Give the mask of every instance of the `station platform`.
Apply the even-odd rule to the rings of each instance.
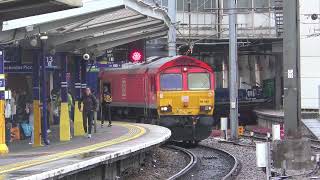
[[[112,127],[97,127],[97,133],[93,133],[92,138],[82,137],[73,137],[69,142],[52,142],[52,145],[34,148],[25,144],[17,145],[15,147],[10,153],[4,156],[0,156],[0,179],[38,179],[59,178],[67,176],[99,166],[102,164],[108,164],[116,161],[120,159],[124,159],[128,157],[133,153],[158,145],[166,141],[171,135],[171,131],[164,127],[146,124],[140,124],[120,122],[114,122]],[[87,179],[85,177],[78,179]]]
[[[272,133],[271,132],[272,124],[283,124],[284,122],[284,114],[283,110],[262,109],[260,109],[253,111],[256,113],[257,117],[258,126],[256,127],[247,127],[247,131],[248,130],[258,133],[265,134],[268,132]],[[319,113],[316,111],[308,112],[310,111],[302,111],[301,114],[302,119],[302,123],[307,130],[314,136],[319,139],[320,139],[320,124]]]
[[[257,117],[257,122],[258,126],[268,128],[272,128],[272,124],[280,124],[284,123],[284,111],[282,110],[264,109],[256,109],[254,111]]]

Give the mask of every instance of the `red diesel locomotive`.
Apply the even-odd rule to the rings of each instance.
[[[211,67],[207,64],[201,61],[188,56],[177,56],[173,57],[155,58],[144,63],[138,64],[126,64],[120,69],[101,70],[99,77],[101,90],[106,86],[111,90],[112,100],[111,106],[112,112],[125,117],[135,117],[135,119],[142,119],[143,123],[149,123],[161,125],[169,128],[172,132],[171,139],[181,141],[197,142],[206,138],[210,135],[213,122],[214,100],[214,73]]]

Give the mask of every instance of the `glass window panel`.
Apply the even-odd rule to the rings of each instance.
[[[230,8],[230,0],[224,0],[223,3],[223,8],[225,9]]]
[[[198,11],[203,12],[205,11],[205,4],[207,0],[198,0]]]
[[[184,11],[187,12],[188,12],[188,4],[189,0],[184,0]]]
[[[183,6],[183,4],[184,0],[177,0],[177,11],[183,11],[184,4]]]
[[[161,90],[167,91],[172,90],[182,90],[182,74],[161,74],[160,77],[160,84]]]
[[[198,11],[198,6],[197,1],[199,0],[191,0],[191,11],[195,12]]]
[[[238,0],[237,3],[237,7],[244,8],[251,8],[252,6],[252,1],[250,0]]]
[[[269,4],[269,0],[255,0],[255,7],[258,8],[268,8]]]
[[[189,90],[206,90],[210,89],[210,77],[209,73],[192,73],[188,74],[188,86]]]
[[[168,0],[162,0],[162,6],[167,7],[168,7]]]

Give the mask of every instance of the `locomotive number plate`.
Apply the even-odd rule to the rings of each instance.
[[[202,99],[201,98],[200,103],[209,103],[209,100],[207,99]]]

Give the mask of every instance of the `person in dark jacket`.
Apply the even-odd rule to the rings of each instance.
[[[88,133],[88,138],[91,138],[91,134],[92,124],[94,116],[94,111],[97,111],[98,103],[96,98],[91,92],[90,88],[86,88],[85,91],[84,95],[83,95],[78,104],[78,107],[81,112],[82,110],[83,116],[83,126],[86,133]],[[81,103],[83,103],[83,107],[81,110]],[[87,125],[88,123],[88,127]]]
[[[102,101],[101,105],[102,109],[102,115],[103,115],[101,123],[101,127],[105,126],[104,125],[104,120],[107,120],[108,118],[109,123],[108,127],[111,127],[112,126],[111,115],[110,105],[112,101],[112,97],[108,86],[104,86],[102,96]]]

